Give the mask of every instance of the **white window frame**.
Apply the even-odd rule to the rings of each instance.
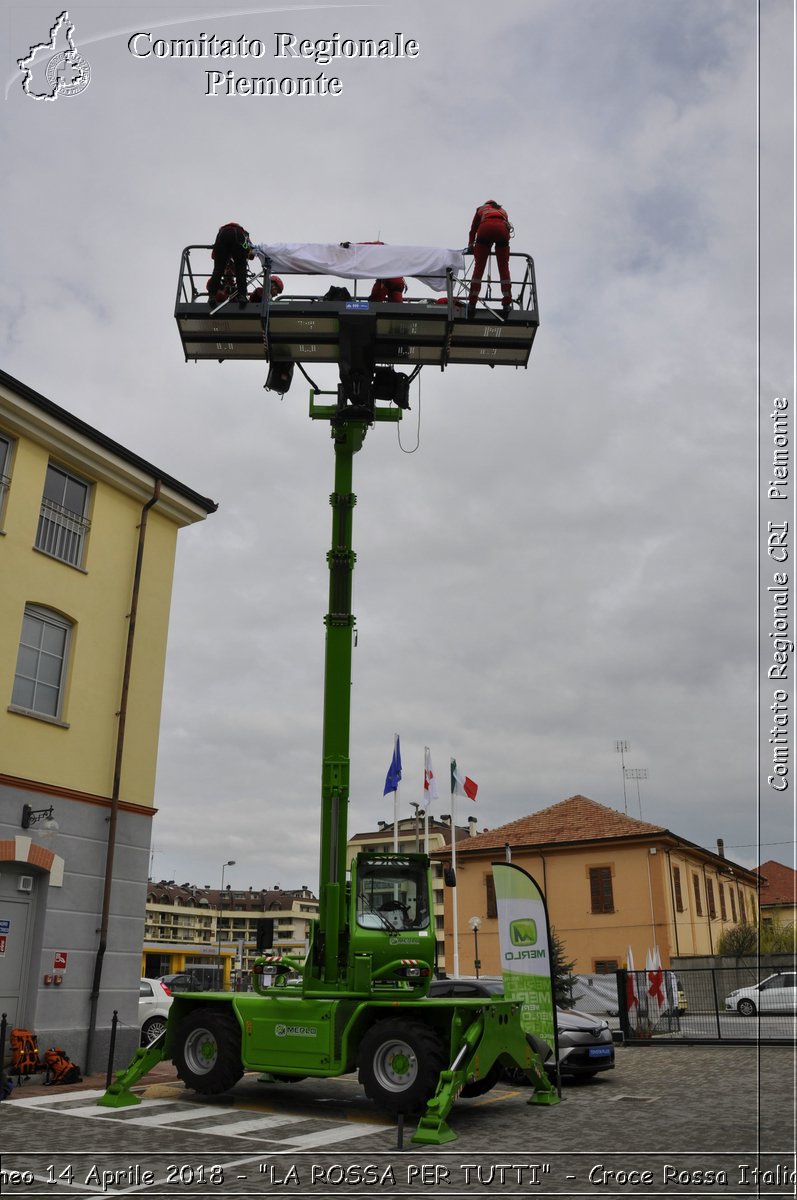
[[[25,608],[22,628],[20,635],[10,710],[62,724],[66,680],[73,628],[72,623],[60,614],[44,607],[29,603]],[[60,658],[60,667],[58,675],[55,712],[49,711],[49,707],[36,707],[37,687],[47,688],[49,693],[54,685],[40,681],[42,653],[41,640],[38,646],[23,642],[25,619],[29,619],[58,630],[64,634],[63,649]],[[38,651],[35,675],[21,675],[19,668],[23,647]],[[34,682],[33,704],[23,704],[18,693],[18,680]],[[50,654],[51,658],[57,656]]]
[[[86,538],[90,524],[87,515],[91,493],[91,486],[89,482],[55,461],[48,462],[47,479],[51,472],[64,476],[64,492],[69,480],[85,490],[83,512],[78,512],[48,498],[43,493],[35,543],[36,549],[48,555],[75,567],[83,568]]]
[[[11,483],[10,471],[14,442],[9,435],[4,432],[0,431],[0,526],[1,528],[5,505],[5,500]]]

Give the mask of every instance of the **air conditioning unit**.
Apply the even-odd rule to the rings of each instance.
[[[31,893],[33,889],[33,877],[23,875],[19,877],[18,884],[18,891],[26,893]]]

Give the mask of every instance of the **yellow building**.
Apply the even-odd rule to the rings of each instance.
[[[550,807],[457,844],[457,888],[446,890],[446,958],[453,962],[452,903],[457,902],[460,970],[464,974],[473,974],[474,940],[467,923],[472,916],[479,917],[478,944],[483,973],[500,974],[497,915],[491,863],[505,860],[505,847],[510,847],[511,861],[531,874],[546,896],[550,920],[576,973],[606,973],[625,966],[629,946],[637,969],[644,967],[647,950],[658,946],[663,967],[668,967],[672,956],[714,955],[721,932],[730,925],[757,921],[757,874],[727,860],[722,853],[705,850],[661,826],[635,819],[577,794]]]
[[[136,1001],[170,599],[178,530],[213,513],[216,505],[12,377],[0,371],[0,799],[0,928],[5,938],[0,959],[0,1009],[9,1013],[9,1023],[35,1028],[45,1043],[56,1041],[85,1066],[88,1029],[107,1030],[114,1008],[131,1028],[137,1021]]]

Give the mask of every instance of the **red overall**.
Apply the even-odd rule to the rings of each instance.
[[[402,277],[387,279],[376,279],[368,299],[378,302],[388,302],[403,303],[403,295],[406,290],[406,280]]]
[[[507,213],[504,209],[492,202],[487,202],[476,210],[469,233],[468,250],[474,254],[474,262],[468,302],[470,308],[474,307],[479,295],[482,277],[489,257],[490,249],[494,248],[501,284],[503,306],[507,310],[511,304],[511,283],[509,265],[509,241],[511,229]]]

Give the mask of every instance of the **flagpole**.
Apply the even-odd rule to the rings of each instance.
[[[455,790],[454,772],[456,764],[452,758],[451,775],[451,834],[452,868],[455,880],[452,899],[453,909],[453,964],[455,977],[459,975],[458,919],[458,898],[456,878],[456,828],[455,805]]]
[[[429,851],[429,805],[431,801],[431,790],[427,788],[426,768],[430,753],[430,749],[428,746],[424,748],[424,768],[422,794],[424,814],[424,852],[428,857]]]
[[[394,822],[393,847],[394,853],[398,854],[399,846],[398,821],[398,807],[399,783],[398,780],[394,794]],[[396,732],[394,735],[394,761],[396,754],[396,750],[399,736]]]

